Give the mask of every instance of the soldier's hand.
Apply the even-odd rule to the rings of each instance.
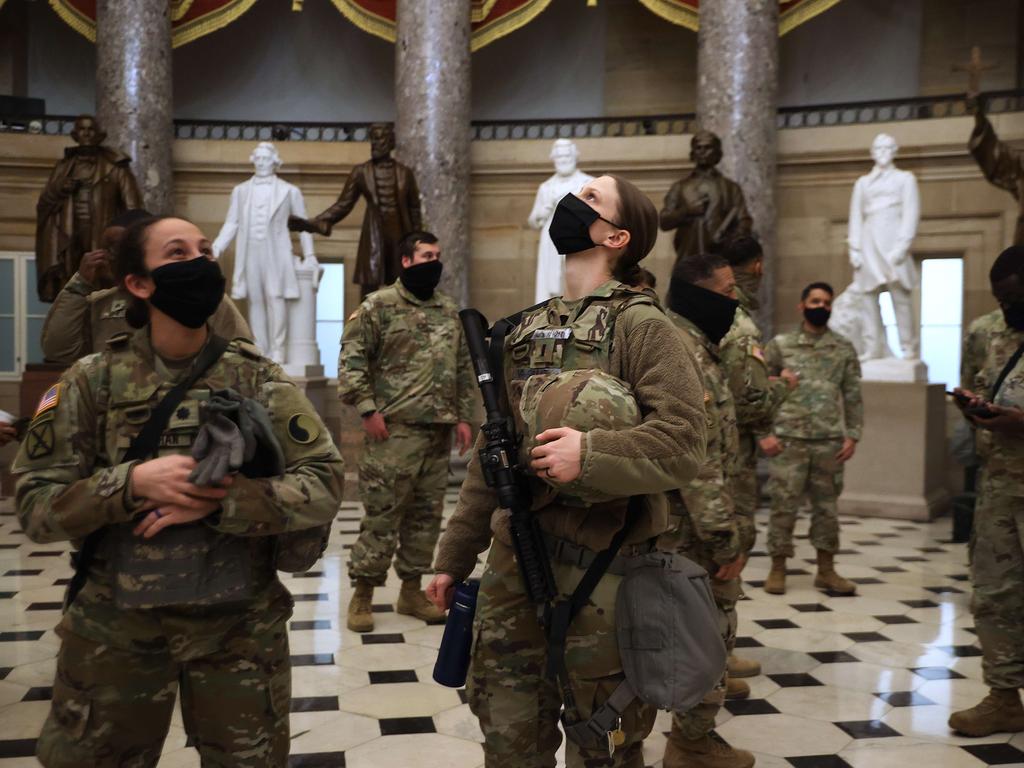
[[[200,500],[197,506],[186,508],[173,505],[163,505],[152,510],[142,518],[133,530],[133,534],[147,539],[151,538],[168,526],[192,523],[202,519],[220,509],[220,502],[211,500]]]
[[[425,593],[428,599],[440,610],[445,611],[449,609],[453,598],[455,586],[455,581],[450,575],[442,573],[438,573],[433,578],[426,588]]]
[[[465,422],[460,422],[456,425],[455,436],[456,447],[460,456],[465,455],[472,445],[473,441],[472,430],[471,426]]]
[[[720,566],[719,570],[714,575],[715,580],[729,581],[739,577],[747,561],[747,556],[742,554],[730,563]]]
[[[844,438],[843,444],[841,450],[834,456],[839,463],[844,463],[853,457],[856,449],[856,441],[851,438]]]
[[[1013,435],[1024,436],[1024,411],[1018,408],[1010,408],[988,403],[987,408],[994,416],[990,418],[986,418],[976,415],[970,416],[970,420],[981,428]]]
[[[362,419],[364,430],[371,440],[378,442],[389,439],[389,433],[383,417],[378,410]]]
[[[790,390],[796,389],[799,384],[799,375],[790,369],[784,368],[780,373],[779,379],[782,379]]]
[[[580,431],[565,426],[546,430],[535,437],[536,441],[542,444],[532,449],[530,466],[538,475],[560,483],[570,483],[581,475],[582,435]]]
[[[774,457],[782,453],[784,448],[782,442],[773,434],[759,440],[759,446],[766,457]]]
[[[16,439],[17,431],[14,425],[5,422],[0,424],[0,447],[6,445],[13,440]]]
[[[88,252],[82,257],[78,271],[81,278],[88,284],[96,288],[113,287],[114,281],[110,267],[111,263],[110,253],[103,249]]]
[[[151,505],[162,506],[173,505],[180,508],[197,510],[206,508],[205,502],[220,502],[227,494],[226,488],[230,485],[231,477],[226,478],[221,487],[201,487],[194,484],[187,479],[198,463],[190,456],[175,455],[162,457],[141,463],[134,467],[130,476],[130,493],[134,498],[146,499]]]

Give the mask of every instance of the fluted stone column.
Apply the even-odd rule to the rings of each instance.
[[[766,269],[760,297],[762,305],[759,321],[766,335],[771,333],[774,304],[774,267],[776,224],[775,188],[777,139],[776,121],[778,82],[778,0],[701,0],[698,40],[698,75],[697,116],[701,127],[715,132],[723,141],[724,156],[720,169],[741,185],[754,222],[754,228],[766,253]]]
[[[97,58],[96,89],[97,117],[107,136],[106,144],[132,157],[132,169],[139,183],[147,209],[154,213],[171,213],[173,206],[172,148],[173,137],[171,31],[168,0],[98,0],[96,32]]]
[[[422,197],[424,225],[439,237],[445,265],[442,287],[463,307],[468,303],[470,240],[469,223],[470,149],[470,0],[444,0],[438,3],[419,0],[398,0],[396,40],[397,158],[414,169]]]

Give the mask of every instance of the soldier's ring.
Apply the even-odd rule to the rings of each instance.
[[[545,473],[546,477],[553,479],[555,477],[552,473],[550,468],[545,468]]]
[[[153,510],[153,512],[157,518],[162,518],[162,514],[161,509],[157,508]]]

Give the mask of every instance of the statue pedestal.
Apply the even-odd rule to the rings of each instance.
[[[928,379],[927,367],[920,359],[908,359],[892,357],[865,361],[862,365],[862,381],[917,383],[925,383]]]
[[[944,485],[945,425],[945,399],[943,386],[939,384],[862,381],[865,429],[854,458],[846,465],[844,491],[839,500],[839,513],[863,516],[928,521],[945,510],[950,500]]]

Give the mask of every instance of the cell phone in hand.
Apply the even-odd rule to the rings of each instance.
[[[970,398],[962,393],[951,391],[947,391],[946,394],[950,397],[954,399],[958,405],[962,407],[966,407],[970,402],[971,398]]]
[[[997,414],[990,409],[986,403],[971,407],[969,405],[971,398],[961,393],[947,391],[947,395],[951,397],[963,408],[966,415],[985,419],[990,418],[994,418]]]

